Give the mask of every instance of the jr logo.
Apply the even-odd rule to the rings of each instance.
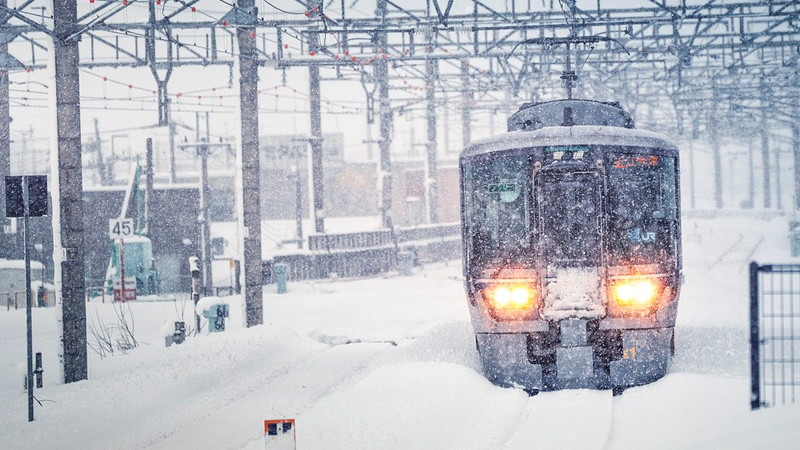
[[[631,241],[634,243],[638,243],[643,242],[641,243],[655,242],[656,238],[656,232],[644,231],[638,228],[633,229],[629,230],[631,235]]]

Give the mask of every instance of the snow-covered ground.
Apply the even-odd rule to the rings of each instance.
[[[175,302],[140,302],[128,304],[139,348],[103,358],[90,350],[90,379],[67,385],[57,384],[56,342],[58,338],[55,309],[34,310],[35,349],[44,353],[45,387],[37,390],[36,421],[28,423],[22,370],[25,360],[25,311],[0,311],[0,448],[124,448],[259,449],[264,447],[263,424],[264,419],[295,418],[298,449],[328,449],[731,448],[796,448],[800,438],[800,405],[750,412],[749,403],[747,264],[751,259],[768,262],[788,260],[787,216],[768,220],[744,216],[693,219],[688,214],[683,223],[685,283],[682,291],[676,334],[677,354],[666,378],[649,385],[630,389],[613,398],[610,391],[572,390],[542,393],[532,398],[520,390],[495,387],[482,376],[474,345],[457,261],[426,266],[408,278],[394,274],[385,278],[291,283],[287,295],[277,295],[274,285],[264,288],[264,326],[243,329],[241,300],[230,298],[231,314],[227,332],[188,338],[184,344],[164,347],[163,323],[190,317],[191,307],[184,296]],[[118,312],[112,304],[88,303],[89,324],[115,324]]]

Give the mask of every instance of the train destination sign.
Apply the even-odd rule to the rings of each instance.
[[[563,152],[567,153],[582,152],[587,152],[590,150],[590,146],[586,145],[566,145],[562,146],[545,146],[544,149],[546,153],[552,153]]]
[[[516,192],[516,183],[499,183],[497,184],[489,184],[488,187],[489,193],[495,193]]]
[[[613,167],[617,169],[621,169],[635,167],[656,167],[659,163],[659,157],[655,155],[618,155],[614,161]]]

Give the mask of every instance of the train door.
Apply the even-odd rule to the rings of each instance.
[[[538,174],[536,179],[539,216],[539,235],[542,263],[544,271],[545,301],[543,312],[546,318],[556,318],[573,313],[578,316],[591,317],[599,315],[601,307],[601,265],[602,257],[601,218],[602,214],[600,177],[595,172],[565,172],[545,171]]]

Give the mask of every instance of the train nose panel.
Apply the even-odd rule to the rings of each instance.
[[[590,319],[604,317],[605,311],[601,296],[601,277],[597,267],[561,267],[550,271],[545,281],[544,304],[542,310],[542,317],[548,320],[559,320],[571,317]]]

